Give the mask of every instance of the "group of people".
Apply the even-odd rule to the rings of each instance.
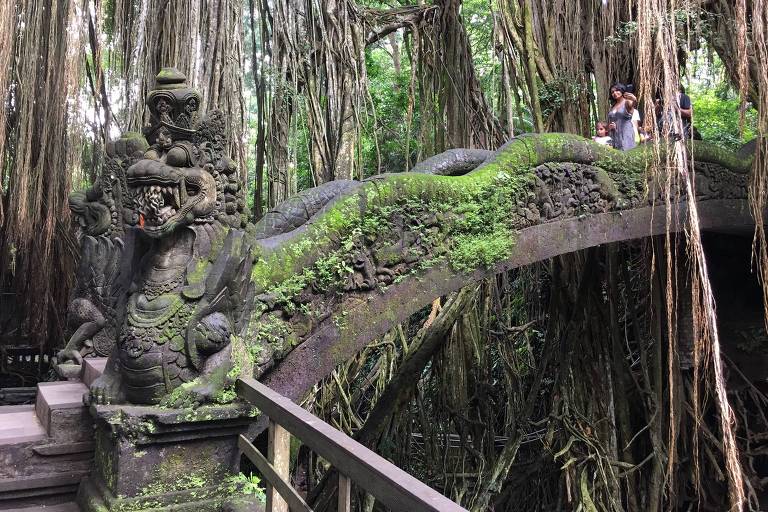
[[[614,147],[620,150],[628,150],[634,148],[640,143],[646,142],[652,138],[652,125],[646,122],[641,129],[641,118],[637,107],[638,101],[636,97],[627,86],[617,82],[610,89],[610,96],[611,107],[608,114],[608,121],[599,121],[596,126],[596,134],[593,138],[596,142]],[[678,107],[683,123],[683,137],[691,137],[692,104],[681,85],[678,97]],[[660,130],[664,123],[663,107],[661,97],[657,96],[655,100],[656,121],[655,125],[657,130]]]

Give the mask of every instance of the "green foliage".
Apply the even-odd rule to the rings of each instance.
[[[316,279],[315,286],[320,290],[324,291],[329,289],[346,278],[353,270],[343,258],[343,254],[335,252],[317,261],[314,274]]]
[[[105,33],[110,37],[113,35],[115,26],[115,0],[106,0],[104,4],[103,3],[104,21],[103,28]]]
[[[367,177],[378,172],[403,172],[406,167],[406,145],[410,148],[412,164],[418,144],[413,134],[418,132],[412,128],[409,145],[407,141],[409,135],[406,122],[410,76],[410,64],[400,42],[401,68],[399,74],[395,68],[388,44],[386,50],[383,42],[371,48],[366,49],[365,56],[369,90],[375,115],[367,117],[363,130],[360,149],[362,158],[363,176]]]
[[[730,149],[738,149],[741,145],[755,137],[756,120],[757,116],[755,109],[750,107],[746,112],[743,136],[739,132],[739,101],[726,85],[713,89],[693,89],[690,93],[693,105],[694,125],[701,134],[703,139]]]
[[[638,23],[634,21],[628,21],[619,23],[614,33],[604,39],[606,43],[610,48],[611,47],[628,43],[632,35],[638,31]]]
[[[554,112],[562,109],[564,104],[576,102],[578,98],[588,94],[585,81],[561,75],[548,83],[539,85],[539,100],[541,105],[544,118],[548,117]]]
[[[251,474],[247,475],[240,473],[237,475],[233,476],[228,479],[228,484],[233,488],[233,492],[238,488],[243,495],[257,498],[262,503],[266,503],[266,498],[265,489],[260,486],[261,480],[258,476]]]

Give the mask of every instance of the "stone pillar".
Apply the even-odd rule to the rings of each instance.
[[[238,435],[246,432],[258,411],[249,406],[233,404],[220,406],[205,406],[194,409],[168,409],[144,406],[94,406],[89,410],[95,419],[95,461],[91,476],[83,480],[79,488],[77,501],[83,511],[153,510],[204,511],[231,510],[235,508],[252,508],[246,504],[257,500],[243,495],[235,477],[239,474],[240,453],[237,444]]]

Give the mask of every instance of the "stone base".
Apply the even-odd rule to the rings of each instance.
[[[263,512],[263,505],[256,500],[236,496],[239,490],[235,484],[204,487],[182,491],[178,491],[130,498],[116,497],[107,489],[101,486],[99,481],[85,478],[81,483],[76,500],[81,512],[134,511],[210,512]]]
[[[146,510],[193,511],[258,510],[254,503],[248,504],[234,478],[239,472],[240,453],[237,444],[238,436],[246,431],[256,412],[250,406],[234,405],[206,406],[191,410],[174,410],[155,407],[121,406],[97,406],[90,408],[96,424],[96,453],[92,475],[82,482],[78,492],[77,501],[83,511],[142,511]]]

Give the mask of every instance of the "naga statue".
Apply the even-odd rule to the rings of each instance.
[[[239,376],[262,378],[270,385],[284,377],[283,393],[296,398],[376,335],[402,321],[424,303],[479,278],[532,260],[534,253],[551,254],[580,240],[555,229],[552,239],[539,239],[530,229],[555,225],[571,226],[593,215],[618,241],[630,224],[624,212],[637,211],[638,236],[649,236],[645,218],[664,218],[650,213],[662,196],[644,172],[657,155],[651,146],[622,153],[572,134],[543,134],[515,137],[496,152],[454,149],[420,163],[409,173],[385,174],[362,181],[334,181],[302,192],[277,206],[255,225],[247,224],[238,169],[227,155],[226,119],[219,111],[200,112],[201,97],[178,71],[164,68],[146,100],[151,119],[143,134],[127,134],[109,146],[106,170],[91,191],[73,194],[70,203],[83,231],[84,262],[69,310],[73,333],[64,355],[111,352],[104,373],[91,385],[90,400],[96,404],[126,403],[182,407],[232,401],[236,396],[232,386]],[[713,216],[746,212],[747,172],[752,161],[699,141],[688,146],[695,158],[697,201],[711,201]]]
[[[85,263],[100,283],[79,276],[75,297],[70,302],[69,314],[79,326],[62,355],[76,358],[71,352],[103,354],[105,345],[112,349],[103,375],[92,384],[91,399],[96,403],[158,404],[182,384],[195,382],[199,387],[187,391],[201,401],[211,400],[214,392],[221,389],[231,364],[232,338],[238,334],[247,315],[243,306],[252,287],[248,278],[253,256],[244,236],[244,204],[236,166],[227,156],[226,121],[221,112],[213,111],[201,117],[197,111],[201,101],[199,93],[187,85],[185,75],[167,67],[157,77],[157,86],[145,99],[151,118],[142,135],[132,134],[117,141],[109,166],[110,174],[87,193],[73,193],[69,203],[86,234]],[[115,234],[112,238],[103,236],[109,229]],[[106,188],[110,179],[118,185]]]

